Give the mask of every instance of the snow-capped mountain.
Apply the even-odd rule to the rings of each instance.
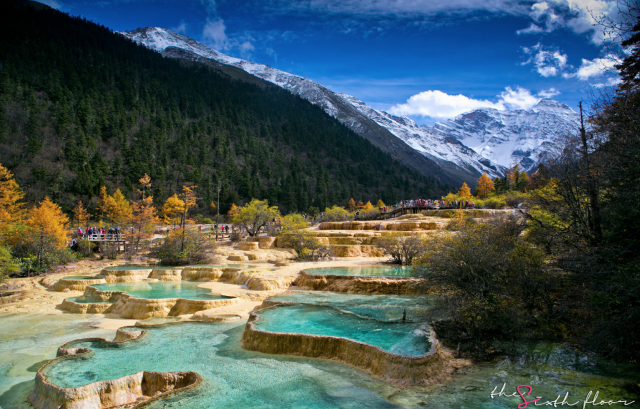
[[[538,106],[529,111],[500,111],[482,108],[433,127],[419,126],[412,120],[406,117],[398,117],[368,106],[363,102],[351,96],[337,93],[309,79],[285,72],[266,65],[251,62],[225,55],[181,34],[157,27],[149,27],[120,33],[128,38],[168,57],[184,59],[206,63],[214,62],[236,68],[287,90],[311,102],[406,165],[426,175],[438,177],[442,182],[457,185],[462,181],[472,182],[485,170],[491,177],[503,174],[505,167],[512,165],[515,157],[527,170],[534,164],[541,150],[561,132],[568,131],[575,122],[575,112],[565,105],[552,100],[542,100]]]
[[[444,123],[439,123],[427,131],[444,138],[455,138],[485,158],[501,166],[510,167],[515,163],[519,163],[522,169],[529,170],[537,163],[542,153],[557,144],[558,138],[565,135],[578,133],[580,119],[579,114],[563,103],[551,99],[545,98],[530,110],[500,111],[495,109],[485,108],[466,113]]]
[[[436,177],[441,183],[458,185],[462,179],[468,180],[469,170],[459,168],[454,164],[447,162],[444,168],[435,160],[418,152],[398,137],[359,110],[359,105],[366,106],[352,97],[346,98],[311,80],[267,66],[228,56],[210,48],[188,37],[165,29],[153,27],[129,31],[120,34],[146,47],[159,52],[166,57],[196,61],[218,68],[222,65],[243,71],[263,80],[283,88],[313,103],[382,150],[406,165],[424,175]],[[360,104],[352,105],[354,100]]]

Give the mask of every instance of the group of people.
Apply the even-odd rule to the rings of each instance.
[[[466,200],[458,201],[445,201],[444,198],[440,200],[422,199],[401,201],[390,207],[386,206],[379,208],[380,212],[385,213],[399,208],[420,207],[429,207],[443,209],[475,209],[475,202]]]
[[[120,227],[109,227],[107,230],[103,227],[92,227],[87,227],[84,231],[80,226],[77,232],[79,237],[88,238],[94,236],[100,236],[102,237],[106,235],[113,236],[118,236],[122,234]]]

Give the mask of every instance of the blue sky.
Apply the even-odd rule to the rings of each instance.
[[[432,124],[478,107],[505,109],[531,108],[541,97],[550,96],[575,108],[580,100],[588,100],[590,91],[614,83],[616,74],[610,70],[613,60],[607,56],[600,29],[593,27],[594,15],[615,15],[615,3],[603,0],[556,0],[534,1],[480,0],[203,0],[184,1],[163,0],[44,0],[44,2],[72,15],[79,15],[117,31],[156,26],[174,30],[200,41],[226,54],[269,65],[316,81],[335,91],[352,95],[376,108],[411,117],[420,123]]]

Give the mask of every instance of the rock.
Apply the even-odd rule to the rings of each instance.
[[[386,254],[383,249],[376,246],[368,245],[337,245],[335,246],[331,246],[331,255],[334,257],[382,257]]]
[[[249,261],[248,257],[244,255],[241,256],[237,255],[230,255],[232,256],[228,256],[228,261],[232,261],[243,262]]]
[[[148,277],[156,279],[160,281],[182,281],[182,269],[153,269]]]
[[[259,250],[259,243],[255,242],[241,242],[237,244],[237,248],[240,250],[246,251]]]
[[[60,306],[60,309],[73,313],[86,314],[95,314],[108,313],[113,306],[113,304],[107,303],[102,304],[98,303],[84,304],[75,302],[65,298]]]
[[[138,282],[143,280],[149,277],[153,270],[151,267],[148,269],[124,270],[116,270],[102,269],[100,276],[105,279],[107,283],[128,282]]]
[[[254,242],[258,243],[260,249],[270,249],[275,247],[276,241],[276,237],[251,237],[247,239],[247,242]]]
[[[316,291],[323,291],[344,292],[362,294],[392,294],[415,295],[423,293],[424,280],[416,278],[406,277],[367,277],[332,275],[312,275],[301,271],[297,278],[294,280],[293,285],[300,287],[304,287]]]
[[[76,291],[84,291],[87,286],[97,284],[102,284],[107,282],[102,278],[98,277],[94,280],[76,280],[64,277],[57,281],[54,287],[55,291],[63,292]]]
[[[117,314],[122,318],[129,319],[145,319],[153,317],[157,317],[162,318],[170,316],[178,316],[188,314],[193,314],[197,312],[231,304],[239,302],[239,298],[229,298],[213,300],[205,300],[169,299],[140,299],[123,295],[110,312]]]
[[[391,353],[378,347],[345,338],[338,337],[262,331],[255,328],[254,322],[259,319],[259,312],[252,312],[245,328],[242,339],[244,349],[266,353],[294,355],[335,360],[343,362],[365,370],[377,377],[395,385],[429,385],[440,381],[445,374],[444,362],[437,339],[433,339],[431,350],[426,354],[419,356],[404,356]]]
[[[217,268],[205,267],[185,267],[182,271],[182,279],[190,281],[213,281],[218,279],[223,275],[222,269]]]
[[[114,380],[96,382],[76,388],[61,388],[48,382],[45,375],[38,371],[34,388],[29,396],[29,401],[38,409],[75,409],[94,408],[99,409],[140,403],[151,398],[156,398],[168,392],[174,392],[192,387],[201,382],[201,376],[194,372],[172,372],[164,373],[143,371]],[[65,359],[65,357],[59,357],[58,359]]]

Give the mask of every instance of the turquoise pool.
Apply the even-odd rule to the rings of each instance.
[[[74,297],[65,299],[67,300],[78,303],[79,304],[109,304],[114,302],[102,300],[95,300],[91,298],[82,296],[78,297]]]
[[[52,382],[60,386],[75,387],[99,380],[114,379],[143,370],[158,371],[195,371],[203,375],[203,383],[193,390],[166,397],[150,404],[148,408],[223,409],[259,408],[264,409],[289,408],[334,409],[381,409],[431,407],[447,409],[513,409],[523,401],[518,397],[492,399],[490,395],[494,387],[507,384],[505,391],[512,394],[517,385],[532,385],[535,395],[551,400],[569,391],[571,398],[584,399],[589,391],[599,391],[601,399],[634,399],[638,395],[625,386],[637,384],[640,374],[629,371],[629,366],[607,363],[601,364],[585,355],[551,343],[522,344],[514,355],[460,369],[449,382],[425,388],[396,388],[350,366],[327,360],[279,355],[269,355],[244,350],[240,348],[244,322],[212,323],[192,323],[186,322],[160,327],[143,328],[150,332],[142,339],[115,346],[94,342],[76,342],[70,347],[89,347],[95,352],[87,356],[56,361],[46,372]],[[0,397],[2,409],[28,408],[25,399],[33,384],[33,372],[25,373],[31,380],[23,387],[5,388]],[[3,346],[13,349],[18,346],[13,340]],[[55,357],[55,347],[48,350],[49,358]],[[0,333],[0,355],[2,351],[4,333]],[[0,371],[0,392],[2,392],[2,371]],[[16,358],[16,362],[25,361],[22,355]],[[33,338],[33,347],[40,346]],[[89,336],[84,332],[75,336]],[[18,378],[5,378],[10,382]]]
[[[140,270],[150,270],[155,268],[156,267],[146,266],[132,266],[125,265],[121,266],[114,266],[105,268],[104,270],[117,271],[121,271]]]
[[[406,310],[406,320],[423,322],[439,318],[435,316],[432,309],[434,301],[432,297],[426,296],[391,295],[376,295],[354,294],[314,291],[290,291],[269,298],[270,301],[291,302],[334,307],[338,309],[356,314],[362,317],[373,318],[378,320],[395,321],[401,319]]]
[[[118,283],[98,284],[90,286],[102,291],[122,291],[135,297],[149,299],[156,299],[179,298],[195,300],[209,300],[222,299],[227,297],[211,294],[211,289],[199,288],[197,282],[173,281],[160,281],[158,282],[134,282]]]
[[[335,275],[356,276],[379,277],[403,277],[411,275],[411,267],[393,266],[368,266],[366,267],[337,267],[317,268],[305,269],[304,272],[316,275]]]
[[[257,313],[259,318],[254,325],[260,330],[283,333],[292,333],[341,337],[380,347],[389,352],[406,356],[418,356],[429,352],[431,345],[429,338],[430,332],[425,323],[380,321],[375,319],[362,318],[352,313],[341,311],[333,307],[302,304],[295,305],[283,305],[262,310]]]
[[[200,264],[202,265],[197,265],[185,266],[188,267],[197,267],[218,268],[242,268],[244,269],[255,268],[256,266],[247,265],[233,264],[218,265],[212,264]]]
[[[98,280],[103,279],[103,277],[95,276],[65,276],[67,277],[63,277],[60,279],[67,280]]]
[[[255,268],[256,266],[245,265],[235,264],[200,264],[202,265],[178,266],[140,266],[130,265],[114,266],[105,268],[105,270],[119,271],[142,270],[159,270],[164,269],[168,270],[177,269],[182,269],[186,267],[197,267],[220,268]]]
[[[244,326],[242,322],[227,323],[181,323],[146,329],[150,332],[142,339],[114,346],[96,342],[76,342],[71,347],[90,347],[95,353],[82,357],[59,360],[47,368],[46,373],[50,380],[57,385],[67,387],[76,387],[100,380],[114,379],[143,370],[167,372],[189,370],[203,374],[203,383],[193,390],[167,397],[151,404],[150,408],[165,408],[170,407],[194,409],[207,408],[239,409],[244,408],[313,408],[317,409],[340,408],[357,409],[361,408],[388,409],[397,407],[366,387],[367,383],[383,385],[364,373],[348,366],[325,361],[282,356],[276,357],[240,349],[240,339]]]

